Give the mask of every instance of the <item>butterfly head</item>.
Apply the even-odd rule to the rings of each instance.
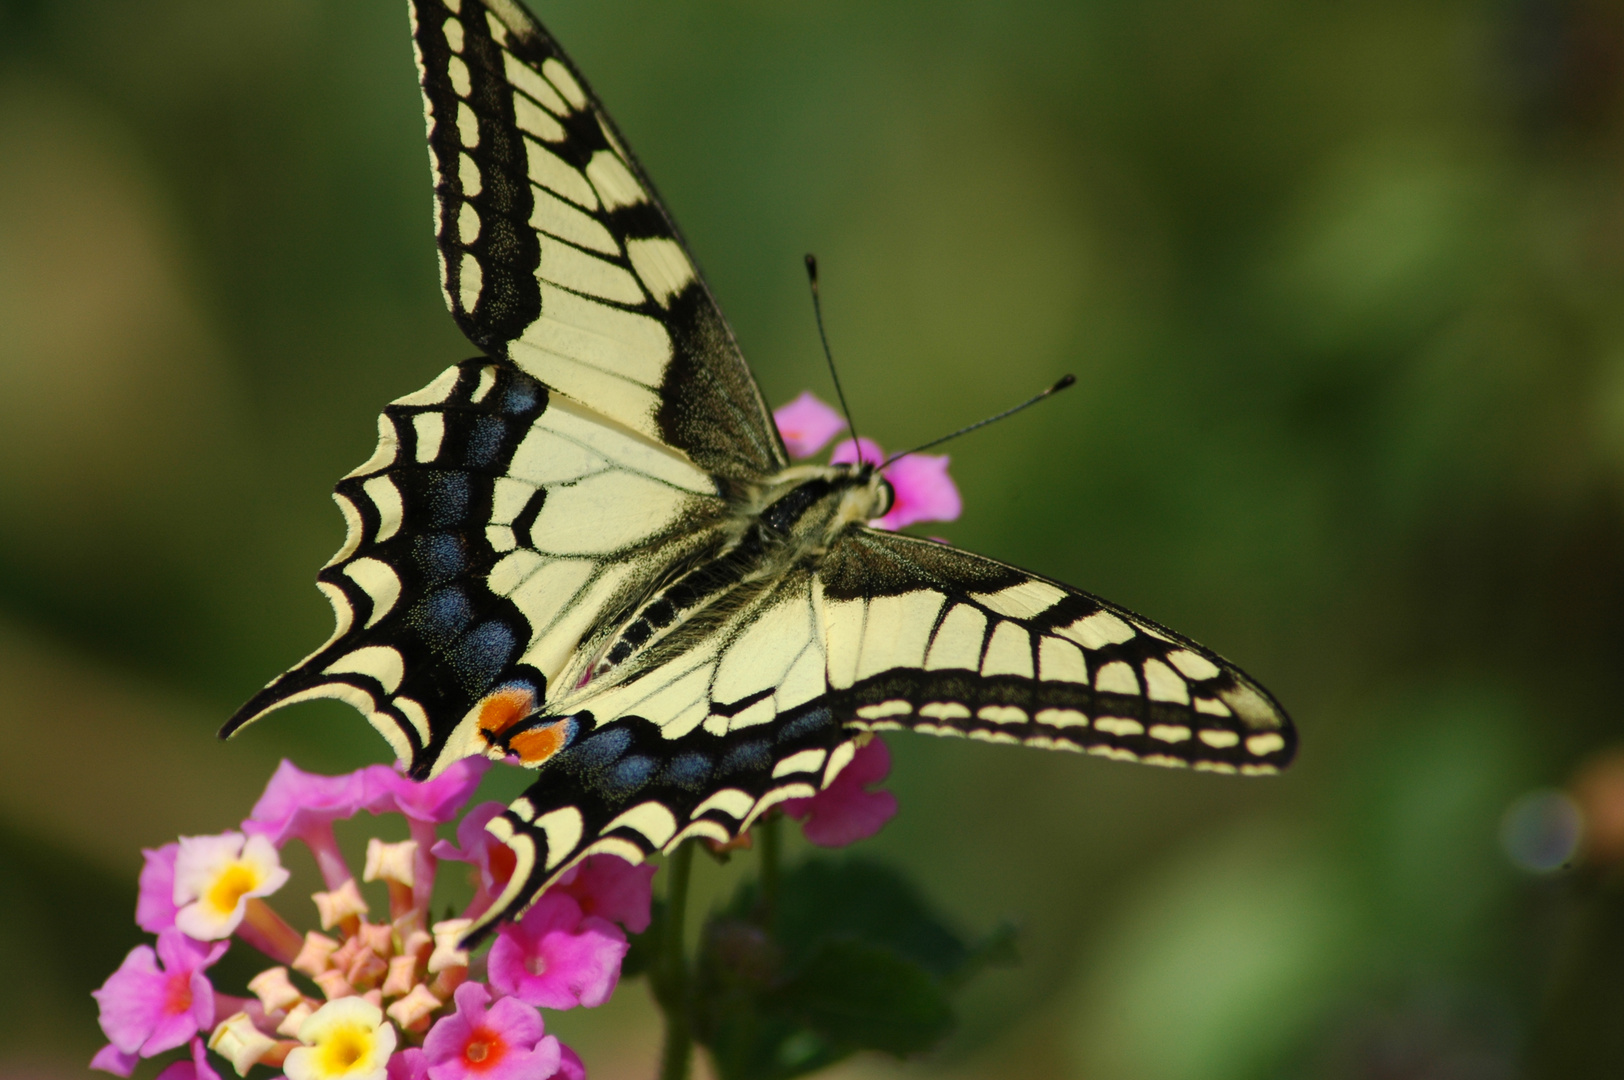
[[[769,532],[792,540],[795,547],[823,547],[844,529],[882,517],[896,499],[892,488],[875,463],[866,461],[825,466],[797,466],[778,475],[766,490],[758,515],[761,523]]]

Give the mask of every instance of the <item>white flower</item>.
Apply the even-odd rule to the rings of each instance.
[[[229,937],[243,920],[248,899],[271,895],[287,881],[290,873],[281,867],[275,847],[263,836],[244,837],[242,833],[230,832],[217,836],[181,837],[175,865],[174,901],[178,908],[175,921],[177,927],[196,940],[216,940]]]
[[[252,1066],[258,1063],[276,1044],[275,1040],[268,1037],[256,1028],[246,1012],[238,1012],[217,1026],[208,1041],[208,1047],[231,1061],[239,1076],[246,1076]]]
[[[376,838],[370,838],[368,844],[363,880],[368,882],[382,880],[410,887],[415,884],[415,862],[418,846],[416,840],[408,840],[397,843],[386,843]]]
[[[388,1061],[396,1046],[397,1034],[377,1006],[360,997],[347,997],[328,1002],[309,1016],[300,1027],[298,1037],[305,1045],[290,1051],[283,1065],[287,1080],[385,1080]]]

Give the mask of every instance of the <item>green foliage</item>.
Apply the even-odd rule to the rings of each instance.
[[[721,1080],[780,1080],[816,1071],[864,1049],[900,1056],[922,1053],[939,1045],[956,1026],[951,996],[968,978],[988,965],[1014,963],[1013,928],[1002,925],[979,941],[967,941],[942,921],[905,877],[885,865],[859,858],[813,858],[784,874],[777,904],[768,907],[757,880],[746,881],[705,923],[685,996],[657,965],[667,908],[658,902],[650,931],[634,939],[622,973],[650,973],[663,1008],[687,1010],[696,1040],[709,1049]]]

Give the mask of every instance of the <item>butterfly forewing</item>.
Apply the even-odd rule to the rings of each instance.
[[[610,424],[505,362],[473,361],[452,368],[424,390],[389,405],[380,419],[380,442],[374,457],[339,484],[335,497],[349,525],[348,539],[317,580],[334,606],[338,626],[330,642],[248,702],[228,724],[227,733],[276,707],[315,697],[339,697],[363,711],[419,776],[444,763],[488,748],[478,729],[499,730],[539,708],[562,673],[613,626],[613,612],[630,609],[671,562],[704,557],[728,511],[711,478],[682,457]]]
[[[1123,760],[1220,772],[1273,773],[1291,761],[1296,736],[1283,711],[1268,693],[1217,654],[1144,618],[1085,593],[983,557],[915,538],[860,528],[843,536],[820,568],[823,611],[828,627],[830,705],[856,728],[877,731],[905,728],[926,733],[1087,752]]]
[[[415,43],[427,111],[443,288],[457,322],[475,344],[632,430],[681,450],[704,469],[722,476],[747,479],[776,471],[788,462],[754,380],[675,226],[597,99],[549,34],[517,4],[493,0],[412,0]]]

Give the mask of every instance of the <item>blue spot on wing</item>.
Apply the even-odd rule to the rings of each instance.
[[[416,536],[413,543],[414,555],[429,585],[437,584],[453,577],[462,572],[466,565],[464,546],[460,538],[444,532]]]
[[[713,767],[711,759],[705,754],[695,751],[678,754],[667,763],[661,775],[661,781],[684,790],[693,791],[700,789],[709,777]]]
[[[469,434],[466,453],[468,465],[473,468],[485,468],[494,463],[501,448],[506,429],[504,422],[496,417],[482,416],[474,424]]]
[[[436,650],[443,650],[459,636],[473,619],[473,609],[468,597],[457,587],[448,587],[429,594],[413,607],[410,619],[429,646]]]
[[[730,776],[743,772],[756,772],[765,771],[772,763],[772,757],[768,743],[764,739],[741,744],[733,748],[723,757],[719,771],[722,776]]]
[[[513,631],[504,623],[494,620],[490,620],[478,625],[446,652],[447,660],[457,674],[459,681],[473,694],[483,694],[505,667],[511,658],[516,644]]]
[[[647,783],[659,764],[654,758],[642,755],[631,755],[620,760],[612,767],[599,785],[610,798],[620,799],[629,797]]]
[[[429,514],[428,525],[442,527],[462,522],[467,516],[470,500],[469,477],[464,473],[438,471],[424,473],[423,482],[423,493]]]

